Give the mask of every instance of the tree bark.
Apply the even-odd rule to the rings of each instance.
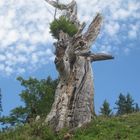
[[[102,21],[101,15],[99,14],[94,18],[89,27],[87,31],[83,35],[82,32],[85,26],[85,23],[81,24],[80,23],[77,18],[77,6],[75,1],[73,0],[70,4],[66,5],[47,0],[46,1],[50,4],[55,7],[61,10],[65,10],[69,11],[69,7],[71,9],[69,18],[69,20],[74,20],[75,25],[79,24],[78,29],[79,29],[76,35],[70,38],[67,33],[60,31],[59,40],[54,44],[56,48],[56,54],[55,63],[57,71],[59,72],[60,80],[56,90],[54,103],[50,112],[45,121],[50,125],[57,131],[65,127],[72,128],[79,127],[91,121],[91,119],[95,116],[94,105],[94,98],[93,75],[92,71],[91,62],[99,60],[105,60],[114,58],[110,55],[104,54],[93,54],[90,52],[90,48],[93,42],[97,37],[99,33]]]

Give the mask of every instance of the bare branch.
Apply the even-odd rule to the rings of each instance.
[[[55,20],[56,20],[57,8],[55,8],[54,19]],[[56,0],[57,4],[59,1],[60,0]]]
[[[77,19],[77,4],[75,0],[72,0],[72,2],[68,4],[64,5],[66,4],[62,4],[57,1],[58,2],[54,1],[46,0],[45,1],[57,9],[61,10],[65,10],[65,12],[64,16],[78,27],[80,26],[78,25],[80,25],[78,20]],[[55,10],[55,15],[53,16],[56,16],[56,12]]]
[[[79,27],[77,34],[76,32],[75,38],[78,36],[80,36],[86,25],[86,23],[84,21]]]
[[[72,2],[66,5],[61,3],[59,3],[55,1],[49,0],[45,0],[45,1],[54,7],[60,9],[60,10],[64,10],[69,9],[73,7],[73,4],[74,6],[76,2],[74,1],[76,0],[72,0]]]
[[[99,61],[104,60],[114,59],[115,58],[111,55],[102,53],[97,53],[99,54],[90,54],[91,62],[95,61]]]
[[[92,44],[93,42],[93,40],[94,42],[97,37],[100,31],[102,21],[102,17],[101,14],[98,13],[91,23],[87,31],[84,35],[84,37],[87,42]]]
[[[67,9],[67,6],[66,5],[55,2],[56,1],[45,0],[45,1],[54,7],[59,9],[62,10]]]

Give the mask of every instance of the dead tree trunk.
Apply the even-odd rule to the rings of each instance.
[[[66,17],[77,26],[78,30],[77,34],[72,37],[60,30],[58,42],[54,43],[56,49],[56,53],[55,64],[60,76],[60,80],[56,90],[54,103],[50,112],[45,121],[50,124],[54,129],[58,131],[63,128],[66,127],[72,128],[79,127],[86,123],[90,122],[93,117],[95,116],[93,99],[94,95],[93,78],[91,63],[95,61],[102,60],[110,59],[114,58],[110,55],[104,54],[94,54],[90,52],[90,48],[99,33],[102,21],[101,15],[99,14],[94,18],[89,27],[87,31],[83,34],[82,32],[86,24],[81,24],[77,19],[77,6],[75,1],[73,0],[70,4],[66,5],[47,0],[46,1],[50,4],[55,7],[61,10],[66,10],[67,12]]]

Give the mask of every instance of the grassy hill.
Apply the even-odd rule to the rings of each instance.
[[[63,130],[58,134],[53,133],[52,131],[45,126],[40,123],[41,122],[30,124],[32,125],[19,126],[14,129],[9,130],[5,132],[1,132],[0,135],[0,140],[63,140],[66,136],[68,137],[64,139],[66,139],[71,136],[70,140],[140,140],[140,113],[134,113],[136,114],[123,115],[123,116],[108,118],[102,117],[98,117],[95,119],[89,124],[88,124],[82,128],[80,128],[76,130],[73,132],[69,132],[65,129]]]

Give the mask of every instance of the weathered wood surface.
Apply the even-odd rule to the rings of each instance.
[[[58,3],[54,1],[46,0],[49,4],[61,10],[66,10],[66,17],[76,25],[78,25],[78,33],[74,37],[70,37],[62,31],[60,31],[59,37],[58,41],[54,43],[56,49],[56,53],[55,64],[60,76],[60,80],[56,90],[55,96],[55,100],[52,107],[51,111],[47,117],[45,121],[50,125],[57,131],[65,127],[73,128],[82,126],[82,125],[87,123],[91,121],[91,119],[95,116],[94,107],[94,98],[93,75],[92,71],[91,62],[102,60],[112,59],[113,57],[107,54],[94,54],[90,52],[91,45],[97,37],[99,33],[102,21],[102,16],[99,14],[94,18],[86,32],[82,35],[82,31],[85,27],[85,23],[80,24],[77,18],[77,4],[74,0],[69,4],[66,5]]]

